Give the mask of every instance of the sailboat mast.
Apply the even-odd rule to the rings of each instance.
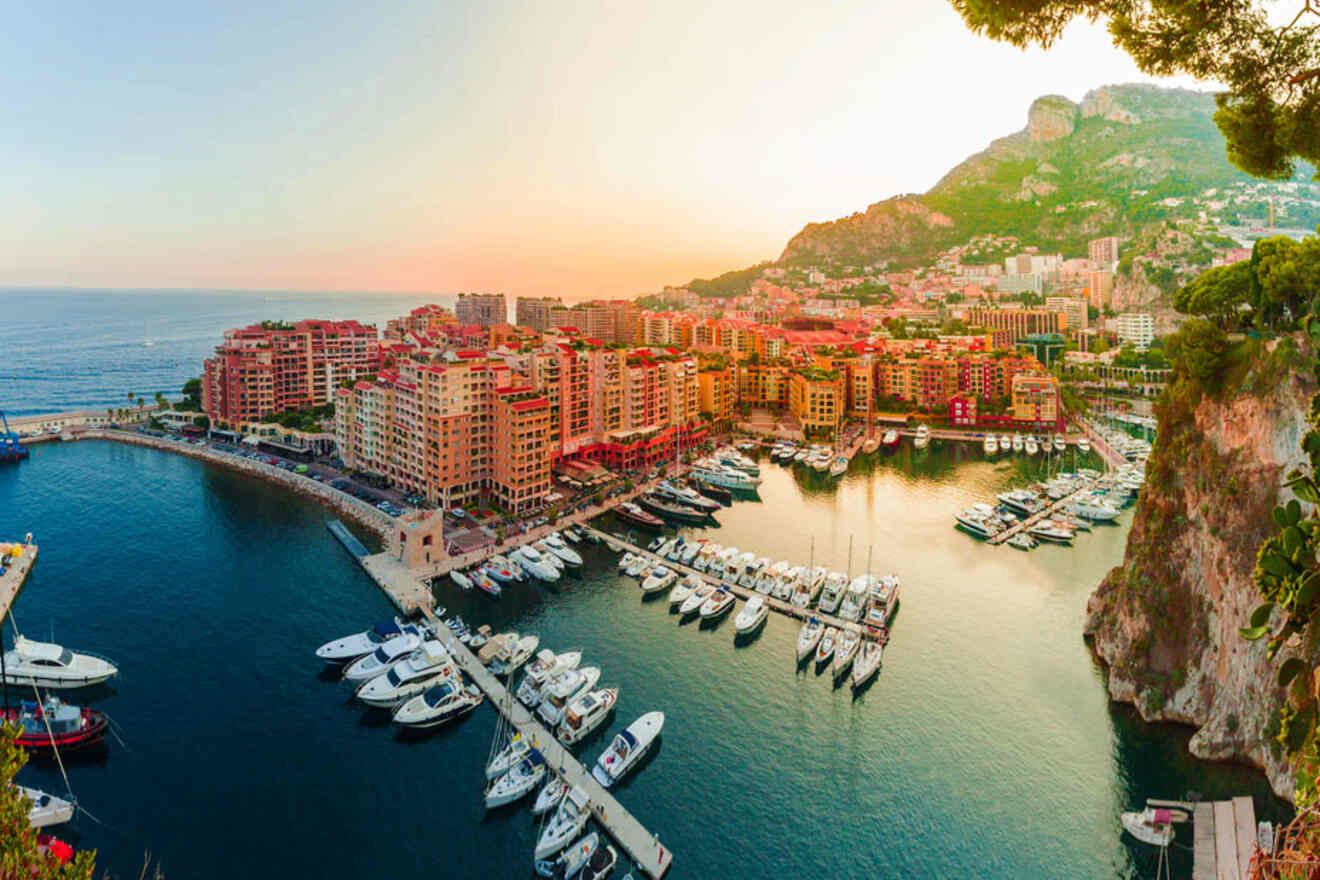
[[[853,547],[853,536],[850,534],[847,568],[847,576],[851,581],[851,563]]]

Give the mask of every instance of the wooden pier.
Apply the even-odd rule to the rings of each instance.
[[[690,574],[713,586],[725,588],[740,598],[746,599],[758,594],[770,609],[801,620],[813,616],[827,625],[859,632],[862,625],[810,608],[801,608],[789,602],[760,593],[755,590],[730,583],[707,573],[700,572],[688,566],[665,559],[626,540],[588,526],[579,526],[584,530],[592,532],[607,542],[652,560],[680,574]]]
[[[673,854],[600,784],[592,776],[589,768],[585,767],[517,700],[509,698],[504,684],[481,663],[428,608],[423,611],[440,639],[458,664],[484,692],[488,700],[544,756],[548,769],[566,779],[570,785],[581,786],[589,796],[594,818],[624,850],[636,867],[652,878],[661,878],[672,864]]]
[[[1257,847],[1257,825],[1253,802],[1250,797],[1240,796],[1228,801],[1203,802],[1178,806],[1192,807],[1194,840],[1192,880],[1248,880],[1251,859]],[[1173,802],[1158,802],[1151,800],[1151,806],[1167,805]]]
[[[10,562],[4,573],[0,577],[0,620],[4,619],[25,582],[38,554],[38,546],[32,543],[12,542],[21,544],[21,552],[17,558],[10,557]]]

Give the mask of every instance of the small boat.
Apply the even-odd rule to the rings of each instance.
[[[987,435],[983,441],[983,451],[988,455],[994,455],[998,453],[998,444],[994,435]]]
[[[671,607],[675,605],[681,605],[691,594],[694,590],[706,582],[696,575],[689,574],[681,581],[676,584],[672,589],[669,596],[669,603]]]
[[[501,593],[501,588],[498,582],[492,577],[487,572],[484,568],[474,568],[471,573],[472,582],[485,593],[493,598],[498,598]]]
[[[709,513],[703,510],[699,510],[674,502],[668,501],[654,494],[643,494],[638,497],[638,503],[646,510],[654,514],[683,523],[698,525],[706,524],[710,517]]]
[[[681,564],[690,566],[702,548],[702,543],[693,541],[686,543],[683,547],[678,559]]]
[[[393,723],[404,727],[424,729],[439,726],[465,716],[483,702],[484,696],[475,685],[463,686],[458,677],[446,679],[429,687],[422,693],[413,697],[399,706],[392,716]]]
[[[998,444],[1001,452],[1008,452],[1012,446],[1012,441],[1008,434],[1000,434]]]
[[[47,689],[70,689],[103,683],[118,673],[116,665],[106,658],[91,654],[74,652],[57,644],[37,642],[18,634],[11,650],[4,654],[4,681],[9,685],[32,686]]]
[[[48,696],[43,704],[25,700],[17,707],[0,711],[0,722],[20,724],[20,729],[15,744],[31,751],[48,752],[55,748],[67,750],[90,746],[101,742],[109,725],[108,718],[100,711],[65,703],[55,696]]]
[[[745,635],[754,632],[764,624],[768,616],[768,607],[761,595],[755,595],[748,600],[735,618],[734,624],[736,633],[740,635]]]
[[[829,661],[834,651],[839,635],[839,629],[833,626],[828,626],[824,632],[817,647],[815,657],[817,664],[822,665]]]
[[[860,688],[876,674],[882,660],[884,644],[880,636],[875,635],[863,639],[853,664],[852,677],[852,688]]]
[[[930,438],[930,430],[927,425],[923,424],[917,428],[914,440],[914,447],[918,449],[923,449],[928,446]]]
[[[1156,846],[1165,847],[1171,843],[1176,832],[1173,827],[1174,811],[1161,808],[1148,808],[1141,811],[1122,812],[1119,818],[1124,829],[1139,841]]]
[[[643,593],[648,595],[669,589],[677,579],[677,573],[663,566],[659,566],[651,570],[647,578],[641,582],[640,587]]]
[[[708,599],[717,589],[713,586],[705,583],[693,590],[680,606],[678,613],[682,616],[697,613]]]
[[[639,554],[634,557],[632,562],[627,568],[625,573],[629,576],[634,577],[643,577],[645,572],[649,571],[650,561],[646,556]]]
[[[463,590],[470,590],[473,584],[469,576],[459,569],[453,569],[449,574],[450,579]]]
[[[735,603],[735,595],[726,589],[721,588],[710,595],[699,608],[699,615],[704,620],[710,620],[717,619],[728,613]]]
[[[1037,543],[1032,537],[1025,532],[1018,532],[1006,540],[1006,544],[1017,549],[1028,551],[1036,547]]]
[[[1066,444],[1061,436],[1055,435],[1052,440],[1052,444],[1054,452],[1063,452],[1066,448]]]
[[[623,502],[614,509],[615,516],[640,527],[650,529],[661,529],[664,524],[660,518],[644,510],[633,502]]]
[[[493,555],[480,569],[485,574],[500,584],[507,584],[516,582],[522,578],[522,572],[504,559],[497,561]]]
[[[860,635],[854,630],[843,630],[839,636],[834,653],[832,669],[832,676],[836,681],[841,678],[847,673],[853,662],[860,645]]]
[[[571,746],[583,740],[601,725],[613,710],[617,702],[619,692],[619,688],[607,688],[593,691],[577,698],[569,705],[556,734],[561,743]]]
[[[625,552],[620,558],[618,564],[618,571],[623,572],[635,562],[637,558],[632,552]]]
[[[806,620],[800,630],[797,646],[797,658],[799,662],[809,656],[815,651],[824,631],[824,624],[816,618],[812,617]]]
[[[1039,446],[1035,437],[1029,434],[1025,439],[1025,450],[1028,455],[1036,455],[1039,451]]]
[[[497,651],[490,664],[490,669],[494,674],[503,676],[511,674],[523,665],[536,651],[539,646],[539,635],[529,635],[518,639],[514,642],[506,642],[505,646]]]
[[[592,832],[568,847],[552,862],[538,860],[534,865],[536,872],[539,876],[551,878],[565,878],[565,880],[577,880],[583,868],[599,848],[599,833]]]
[[[562,574],[567,567],[567,564],[550,550],[543,540],[536,540],[527,545],[527,549],[534,549],[539,555],[542,560],[554,568],[557,573]]]
[[[891,448],[897,446],[900,440],[900,436],[897,430],[893,429],[887,429],[882,437],[882,443],[884,447]]]
[[[561,801],[554,814],[546,824],[537,842],[534,854],[535,860],[539,862],[550,858],[569,844],[575,836],[583,830],[591,816],[590,801],[587,792],[579,786],[574,786]]]
[[[491,664],[497,655],[518,641],[519,635],[515,632],[505,632],[490,637],[485,644],[476,653],[478,661],[487,666]]]
[[[600,669],[596,667],[584,667],[580,669],[567,670],[557,679],[547,683],[544,696],[538,707],[537,715],[552,728],[559,724],[565,717],[568,705],[595,687],[601,675]]]
[[[420,637],[424,634],[416,624],[407,624],[396,618],[392,621],[381,621],[366,631],[327,642],[316,650],[316,657],[330,663],[338,663],[350,661],[367,654],[386,642],[407,632]]]
[[[582,657],[581,652],[572,651],[557,655],[548,649],[543,649],[536,656],[537,660],[526,669],[523,680],[516,694],[517,698],[530,709],[540,702],[542,689],[549,679],[558,675],[564,670],[576,668]]]
[[[517,765],[494,781],[485,791],[485,805],[488,810],[514,802],[529,793],[540,784],[546,773],[545,760],[539,751],[533,747]]]
[[[650,750],[662,731],[665,719],[664,712],[653,711],[643,715],[618,734],[605,752],[600,755],[592,772],[594,778],[607,789],[625,777]]]
[[[532,815],[540,815],[557,807],[568,790],[568,783],[561,777],[551,777],[545,782],[531,809]]]
[[[597,848],[594,854],[589,858],[579,874],[579,880],[606,880],[612,872],[618,862],[618,853],[611,844]]]
[[[75,804],[71,801],[48,794],[39,790],[19,785],[14,785],[29,803],[28,816],[29,823],[32,828],[41,828],[70,821],[75,811]]]
[[[388,671],[362,684],[357,690],[356,697],[368,705],[383,708],[393,708],[423,692],[439,678],[450,678],[458,675],[448,652],[440,642],[431,640],[425,642],[405,660],[392,666]]]
[[[837,477],[843,475],[847,470],[849,466],[849,459],[843,456],[838,456],[833,459],[829,466],[829,473],[831,477]]]
[[[879,447],[881,439],[877,436],[872,435],[864,439],[861,448],[862,453],[867,454],[874,453]]]
[[[1084,453],[1089,453],[1091,449],[1091,445],[1089,439],[1085,437],[1080,437],[1077,441],[1077,449]]]
[[[488,780],[492,780],[502,776],[517,765],[528,754],[534,749],[530,741],[519,732],[513,734],[508,744],[491,759],[486,768],[486,775]]]
[[[385,673],[394,665],[403,661],[422,644],[422,636],[406,633],[389,640],[382,644],[371,653],[358,659],[347,667],[343,674],[343,679],[351,681],[367,681]]]
[[[1011,439],[1011,448],[1014,453],[1021,453],[1024,449],[1024,437],[1019,433],[1015,433]]]

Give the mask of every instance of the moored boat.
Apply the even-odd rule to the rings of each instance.
[[[839,629],[833,626],[829,626],[825,630],[820,640],[816,650],[815,658],[817,664],[822,665],[829,661],[833,654],[839,634]]]
[[[108,659],[94,654],[75,652],[56,644],[37,642],[19,634],[15,639],[13,648],[4,654],[4,680],[7,684],[52,689],[71,689],[102,683],[119,673],[116,665]]]
[[[832,668],[832,676],[836,681],[844,676],[851,667],[860,644],[860,636],[855,630],[843,630],[839,636],[834,653]]]
[[[421,645],[422,639],[419,635],[406,633],[388,640],[371,653],[358,659],[347,667],[342,675],[344,679],[350,681],[366,681],[384,673],[392,666],[404,660]]]
[[[628,774],[653,747],[663,728],[665,717],[664,712],[654,711],[643,715],[618,734],[604,753],[600,755],[592,772],[593,777],[605,788],[609,788]]]
[[[1175,833],[1173,826],[1174,813],[1171,809],[1157,808],[1148,808],[1141,811],[1130,811],[1121,813],[1120,821],[1125,831],[1141,842],[1160,847],[1168,846],[1173,840]]]
[[[101,742],[109,725],[108,719],[101,711],[65,703],[55,696],[48,696],[44,702],[24,701],[17,707],[0,710],[0,722],[10,723],[17,722],[20,728],[15,744],[30,751],[45,752],[57,749],[61,751],[91,746]]]
[[[887,429],[882,438],[882,444],[887,448],[892,448],[898,445],[900,441],[900,436],[897,430],[893,429]]]
[[[585,827],[591,816],[590,799],[586,791],[579,786],[574,786],[565,796],[543,829],[535,848],[534,857],[538,862],[548,859],[568,845],[577,834]]]
[[[746,635],[756,631],[764,624],[768,616],[768,607],[761,596],[757,595],[750,598],[736,616],[734,623],[736,633],[740,635]]]
[[[614,515],[618,518],[640,527],[650,529],[661,529],[664,524],[660,518],[648,512],[632,502],[624,502],[614,508]]]
[[[380,621],[365,631],[333,640],[322,645],[316,651],[316,656],[329,663],[340,663],[350,661],[369,653],[387,641],[403,634],[407,631],[420,637],[422,633],[418,625],[405,623],[397,618],[391,621]]]
[[[448,652],[439,641],[430,640],[425,642],[405,660],[392,666],[388,671],[360,685],[356,692],[357,698],[370,705],[382,708],[392,708],[423,692],[439,678],[449,678],[458,675]]]
[[[75,811],[75,804],[71,801],[31,788],[19,785],[14,785],[28,802],[28,821],[31,828],[41,828],[70,821]]]
[[[824,631],[824,624],[814,617],[806,619],[800,630],[796,651],[798,662],[809,656],[815,651]]]
[[[601,725],[613,710],[617,702],[619,692],[619,688],[606,688],[589,692],[579,697],[570,703],[556,733],[557,738],[565,745],[573,745],[583,740]]]
[[[699,614],[703,620],[711,620],[719,618],[728,613],[735,603],[735,597],[733,593],[726,589],[721,588],[710,595],[700,607]]]
[[[923,449],[928,446],[930,438],[930,430],[928,425],[922,424],[918,426],[914,439],[914,447],[918,449]]]
[[[876,673],[882,660],[884,645],[883,637],[880,631],[870,631],[862,640],[853,664],[852,679],[853,688],[859,688],[866,684]]]
[[[715,592],[716,588],[706,582],[694,589],[678,608],[681,616],[697,613],[709,597]]]
[[[557,725],[563,720],[569,704],[595,687],[601,675],[600,669],[596,667],[584,667],[579,669],[567,670],[560,677],[547,683],[544,696],[537,709],[537,715],[553,729]]]
[[[511,803],[523,797],[537,787],[546,774],[546,766],[544,758],[538,750],[534,748],[529,750],[517,765],[493,781],[485,793],[485,806],[490,809]]]
[[[475,685],[463,685],[459,677],[452,677],[431,685],[426,690],[403,703],[393,714],[392,721],[399,726],[413,728],[429,728],[439,726],[466,715],[483,702],[484,696]]]
[[[567,792],[569,787],[567,782],[561,777],[551,777],[545,783],[538,795],[531,809],[532,815],[540,815],[557,807],[559,803]]]

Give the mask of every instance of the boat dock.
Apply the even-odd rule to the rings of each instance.
[[[760,593],[753,589],[733,584],[679,563],[664,559],[656,554],[616,536],[601,531],[589,526],[579,526],[583,530],[592,532],[604,540],[623,549],[652,560],[674,571],[694,576],[713,586],[723,587],[744,600],[759,595],[769,609],[799,619],[814,617],[827,625],[858,632],[862,627],[859,623],[842,619],[815,609],[797,607],[786,601]]]
[[[1190,809],[1193,817],[1193,865],[1192,880],[1249,880],[1251,859],[1257,847],[1257,824],[1252,798],[1241,795],[1225,801],[1201,802],[1194,804],[1149,800],[1150,806],[1171,806]]]
[[[624,850],[637,868],[656,880],[664,875],[672,864],[673,854],[600,784],[592,776],[589,768],[585,767],[518,701],[509,697],[505,687],[448,628],[428,607],[423,612],[455,660],[485,694],[488,701],[542,753],[550,770],[557,773],[572,785],[581,786],[589,795],[595,820]]]
[[[20,554],[17,558],[10,556],[8,565],[0,576],[0,621],[6,616],[13,602],[20,591],[38,555],[38,547],[29,540],[25,542],[0,542],[0,546],[12,546],[17,543],[21,547]]]
[[[1096,485],[1094,481],[1059,500],[1052,501],[1041,510],[1013,524],[985,540],[987,544],[998,545],[1042,520],[1050,517],[1062,507],[1072,501],[1078,496],[1090,491]]]

